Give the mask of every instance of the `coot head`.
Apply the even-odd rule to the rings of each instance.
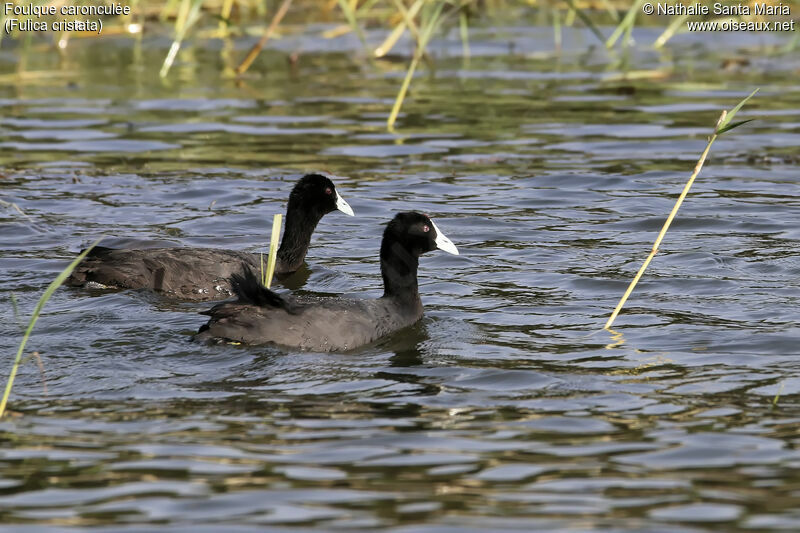
[[[337,210],[354,217],[354,212],[347,202],[339,195],[334,184],[328,177],[318,174],[308,174],[301,178],[290,193],[288,210],[300,210],[317,219],[335,210]]]
[[[384,233],[384,243],[391,243],[393,247],[399,245],[417,257],[423,253],[439,249],[455,255],[459,254],[455,245],[439,229],[430,217],[425,214],[414,212],[404,212],[397,214],[387,226]]]

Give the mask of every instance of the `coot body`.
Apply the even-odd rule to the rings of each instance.
[[[66,282],[70,286],[82,286],[91,282],[100,286],[123,289],[148,289],[174,299],[199,301],[218,300],[230,297],[233,293],[230,284],[230,277],[241,270],[243,265],[258,271],[261,265],[260,254],[211,248],[189,248],[115,249],[97,246],[76,268]],[[303,265],[313,232],[321,218],[326,214],[337,209],[352,216],[353,211],[336,190],[335,186],[329,178],[318,174],[310,174],[301,178],[294,187],[290,195],[286,213],[284,234],[277,255],[275,271],[277,276],[291,274]]]
[[[381,268],[384,284],[384,295],[377,299],[356,299],[313,297],[299,297],[278,294],[262,286],[254,273],[248,268],[232,277],[233,289],[239,298],[235,301],[221,303],[205,313],[211,317],[207,324],[201,327],[195,338],[199,340],[243,343],[253,345],[270,343],[303,350],[320,351],[346,351],[362,346],[417,322],[423,316],[423,307],[418,291],[417,272],[420,255],[438,248],[457,255],[458,251],[451,241],[441,232],[427,215],[413,212],[397,214],[385,229],[380,252]]]

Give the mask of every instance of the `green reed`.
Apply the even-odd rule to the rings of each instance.
[[[428,44],[435,30],[441,21],[440,19],[445,2],[439,2],[432,13],[422,31],[420,36],[420,40],[410,63],[403,82],[397,95],[394,104],[387,121],[387,130],[393,131],[396,120],[403,103],[418,64],[425,53]]]
[[[619,24],[605,42],[605,46],[609,49],[613,47],[618,39],[624,34],[626,36],[622,43],[625,45],[630,42],[630,37],[637,17],[641,11],[641,7],[645,0],[635,0]]]
[[[778,391],[776,393],[771,403],[770,407],[770,411],[771,411],[776,407],[782,393],[785,385],[785,381],[781,381],[779,385]]]
[[[741,101],[730,111],[723,111],[708,142],[684,188],[667,218],[653,245],[652,249],[605,324],[604,329],[608,330],[611,326],[646,269],[658,251],[659,246],[671,224],[677,212],[688,193],[695,179],[700,172],[715,140],[721,135],[752,120],[746,120],[733,123],[732,120],[745,103],[757,93],[758,88]]]
[[[282,219],[282,214],[276,214],[273,218],[273,224],[271,234],[270,244],[266,268],[264,267],[263,254],[260,254],[260,278],[261,282],[266,288],[270,288],[275,269],[277,258],[277,252],[279,245],[279,238]]]
[[[4,415],[8,399],[10,395],[17,372],[22,361],[22,356],[33,329],[45,305],[52,295],[63,283],[67,279],[74,269],[98,243],[103,238],[99,238],[86,249],[61,272],[48,286],[40,298],[29,320],[22,339],[18,348],[17,353],[8,378],[4,393],[0,402],[0,419]],[[15,301],[13,306],[17,307]]]

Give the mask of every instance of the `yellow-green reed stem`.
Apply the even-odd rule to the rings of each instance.
[[[566,15],[564,22],[564,26],[567,27],[573,27],[576,16],[576,13],[574,9],[570,8],[569,8]]]
[[[623,46],[626,47],[633,43],[632,35],[633,27],[634,29],[634,24],[633,22],[627,26],[624,35]]]
[[[565,0],[571,9],[575,14],[590,30],[597,37],[600,42],[605,42],[605,38],[600,31],[595,25],[589,16],[576,6],[574,0]]]
[[[723,111],[716,125],[714,132],[708,141],[707,145],[688,180],[656,239],[649,254],[625,292],[605,324],[604,329],[608,330],[611,326],[638,282],[654,257],[677,212],[684,200],[697,176],[701,170],[707,157],[712,145],[718,136],[749,121],[744,121],[731,124],[731,120],[741,108],[759,89],[756,89],[729,112]]]
[[[773,400],[771,405],[770,410],[776,406],[782,392],[784,388],[785,383],[782,381],[779,386],[779,388]]]
[[[380,58],[386,55],[396,43],[404,32],[407,26],[406,23],[401,21],[384,41],[374,51],[374,55],[376,58]]]
[[[575,10],[571,8],[567,8],[567,14],[564,18],[564,27],[571,28],[575,22]]]
[[[644,0],[636,0],[608,39],[606,40],[605,45],[608,49],[612,48],[621,35],[624,33],[629,36],[634,24],[636,17],[640,11],[641,6],[644,2]]]
[[[435,10],[423,31],[420,40],[400,89],[389,117],[387,121],[387,131],[394,131],[394,125],[401,108],[415,71],[421,58],[425,54],[425,49],[434,31],[438,24],[442,10],[444,6],[444,1],[437,5]]]
[[[419,43],[419,33],[412,18],[417,15],[425,0],[417,0],[408,11],[400,0],[395,0],[396,7],[403,17],[403,21],[401,21],[379,47],[374,50],[374,57],[379,58],[385,56],[394,46],[407,27],[415,40]]]
[[[621,20],[618,12],[614,6],[607,0],[601,0],[601,4],[603,4],[604,9],[605,9],[612,19],[612,20],[619,21]]]
[[[646,269],[657,252],[658,248],[674,218],[679,208],[700,171],[710,150],[711,146],[718,136],[715,133],[710,139],[693,172],[663,226],[654,244],[650,253],[629,285],[627,289],[609,318],[605,324],[604,329],[609,329]]]
[[[221,9],[220,16],[221,20],[219,21],[218,30],[221,36],[226,36],[228,32],[228,23],[233,6],[234,0],[224,0]]]
[[[278,248],[280,231],[282,219],[282,214],[276,214],[274,217],[269,250],[265,286],[269,289],[275,271],[277,252]]]
[[[339,5],[353,31],[355,32],[361,42],[363,47],[367,52],[367,57],[372,61],[372,54],[371,54],[364,34],[357,20],[356,14],[352,6],[348,2],[347,0],[338,0]]]
[[[663,47],[683,26],[686,21],[690,17],[687,15],[681,15],[674,18],[672,22],[668,26],[656,40],[653,45],[656,49]]]
[[[419,43],[421,38],[421,34],[414,20],[417,15],[424,4],[426,0],[418,0],[408,9],[404,7],[402,0],[394,0],[395,6],[401,14],[405,23],[408,27],[416,42]]]
[[[361,5],[357,7],[355,11],[356,17],[363,16],[367,16],[369,12],[380,0],[368,0]]]
[[[191,6],[191,0],[181,0],[175,22],[175,33],[180,34],[183,30],[186,24],[189,14]]]
[[[3,396],[0,402],[0,419],[5,412],[6,407],[18,369],[22,360],[22,356],[26,344],[44,306],[53,294],[72,272],[75,268],[100,241],[102,237],[93,243],[74,260],[51,282],[39,300],[31,316],[19,347],[10,373],[7,382]]]
[[[465,67],[469,65],[470,59],[469,31],[468,20],[466,12],[463,8],[459,13],[459,27],[462,44],[462,57]]]
[[[162,79],[166,77],[176,57],[188,30],[200,17],[200,8],[204,0],[188,0],[184,0],[181,5],[180,12],[176,21],[175,29],[176,35],[162,65],[159,75]]]
[[[562,34],[561,17],[559,8],[557,6],[552,9],[553,20],[554,40],[554,46],[556,51],[559,52],[562,47]]]

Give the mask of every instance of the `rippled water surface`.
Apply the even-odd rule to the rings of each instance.
[[[166,42],[75,41],[64,56],[28,51],[26,75],[15,75],[22,52],[4,48],[0,94],[0,268],[2,372],[9,368],[25,321],[45,287],[80,249],[102,234],[114,245],[184,245],[263,250],[273,213],[282,212],[291,183],[305,171],[329,171],[358,216],[329,215],[320,224],[309,255],[304,292],[374,296],[382,292],[376,256],[382,227],[395,211],[417,209],[431,214],[463,255],[429,254],[421,260],[420,282],[427,315],[417,326],[362,350],[346,354],[293,353],[270,347],[201,346],[188,341],[209,304],[176,304],[145,293],[60,289],[48,304],[27,347],[41,354],[43,374],[32,360],[23,367],[12,395],[13,416],[0,422],[0,524],[15,531],[102,530],[258,531],[263,530],[522,531],[795,531],[800,529],[800,330],[797,319],[800,302],[800,56],[737,48],[782,42],[768,36],[680,37],[667,52],[642,50],[621,56],[597,50],[590,34],[568,33],[562,55],[553,55],[550,28],[515,27],[472,35],[470,62],[462,61],[456,36],[434,46],[435,72],[418,74],[394,135],[384,127],[410,48],[401,48],[399,60],[368,65],[353,37],[325,40],[312,33],[277,40],[240,82],[219,75],[225,65],[246,51],[249,42],[199,44],[184,51],[166,83],[156,73]],[[610,333],[600,328],[646,254],[692,168],[721,109],[729,108],[758,85],[762,91],[740,114],[754,121],[719,140],[653,263]],[[649,43],[658,33],[643,29],[638,38]]]

